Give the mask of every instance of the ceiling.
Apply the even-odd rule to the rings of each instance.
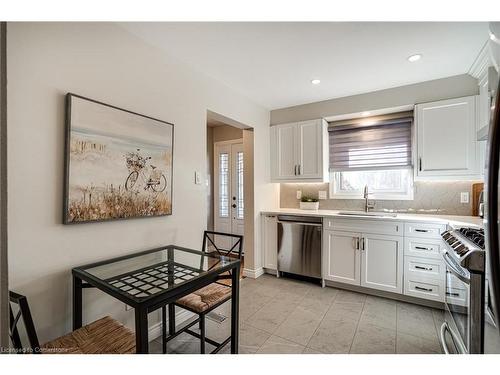
[[[488,38],[487,23],[448,23],[444,22],[434,23],[425,22],[415,23],[364,22],[290,23],[227,23],[120,23],[125,29],[195,69],[218,80],[268,109],[274,109],[373,91],[460,74],[467,73],[482,47]],[[407,57],[416,53],[423,54],[422,59],[413,63],[407,62]],[[321,80],[320,85],[312,85],[311,80],[317,78]]]

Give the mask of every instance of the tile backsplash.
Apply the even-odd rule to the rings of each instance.
[[[471,215],[472,205],[472,181],[421,181],[414,183],[414,200],[370,200],[370,202],[375,202],[375,211],[389,211],[405,213],[437,214],[446,215]],[[301,184],[289,183],[282,183],[280,187],[280,208],[299,208],[299,201],[296,197],[297,190],[301,190],[303,195],[318,197],[318,191],[329,191],[329,183],[305,183]],[[326,199],[320,201],[320,209],[343,210],[362,210],[364,207],[364,200],[360,199]],[[469,192],[469,203],[460,203],[460,192]]]

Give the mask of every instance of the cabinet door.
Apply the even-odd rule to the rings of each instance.
[[[360,285],[360,252],[357,248],[357,244],[361,234],[359,233],[336,231],[324,231],[323,256],[323,278],[327,280],[356,285]]]
[[[363,234],[361,244],[361,286],[397,293],[402,293],[403,279],[403,244],[402,237],[370,234]]]
[[[297,125],[297,152],[298,178],[302,179],[323,178],[323,147],[322,143],[323,139],[323,124],[322,120],[316,120],[312,121],[302,122]]]
[[[272,157],[273,179],[296,179],[297,168],[296,155],[296,124],[285,124],[271,127],[271,153]]]
[[[477,107],[478,115],[478,121],[477,128],[478,130],[484,127],[488,127],[489,123],[491,107],[491,103],[489,86],[488,77],[488,70],[487,69],[479,80],[479,92],[478,109]]]
[[[263,217],[263,257],[263,267],[268,269],[277,270],[277,220],[276,216],[268,215]]]
[[[475,101],[474,95],[469,97],[459,98],[417,105],[417,153],[418,157],[416,168],[418,177],[427,177],[432,176],[443,177],[479,175],[477,156]]]

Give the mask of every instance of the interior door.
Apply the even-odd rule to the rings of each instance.
[[[380,235],[372,234],[363,234],[361,244],[361,286],[402,294],[403,278],[403,246],[402,238],[397,236]]]
[[[240,139],[237,141],[216,143],[214,149],[214,230],[219,232],[243,235],[244,231],[244,176],[243,145]],[[234,242],[222,237],[215,237],[217,245],[227,249],[231,247]]]

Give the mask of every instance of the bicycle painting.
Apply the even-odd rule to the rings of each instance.
[[[172,163],[173,125],[159,120],[154,119],[68,93],[67,100],[67,143],[64,223],[76,223],[168,215],[172,214]]]

